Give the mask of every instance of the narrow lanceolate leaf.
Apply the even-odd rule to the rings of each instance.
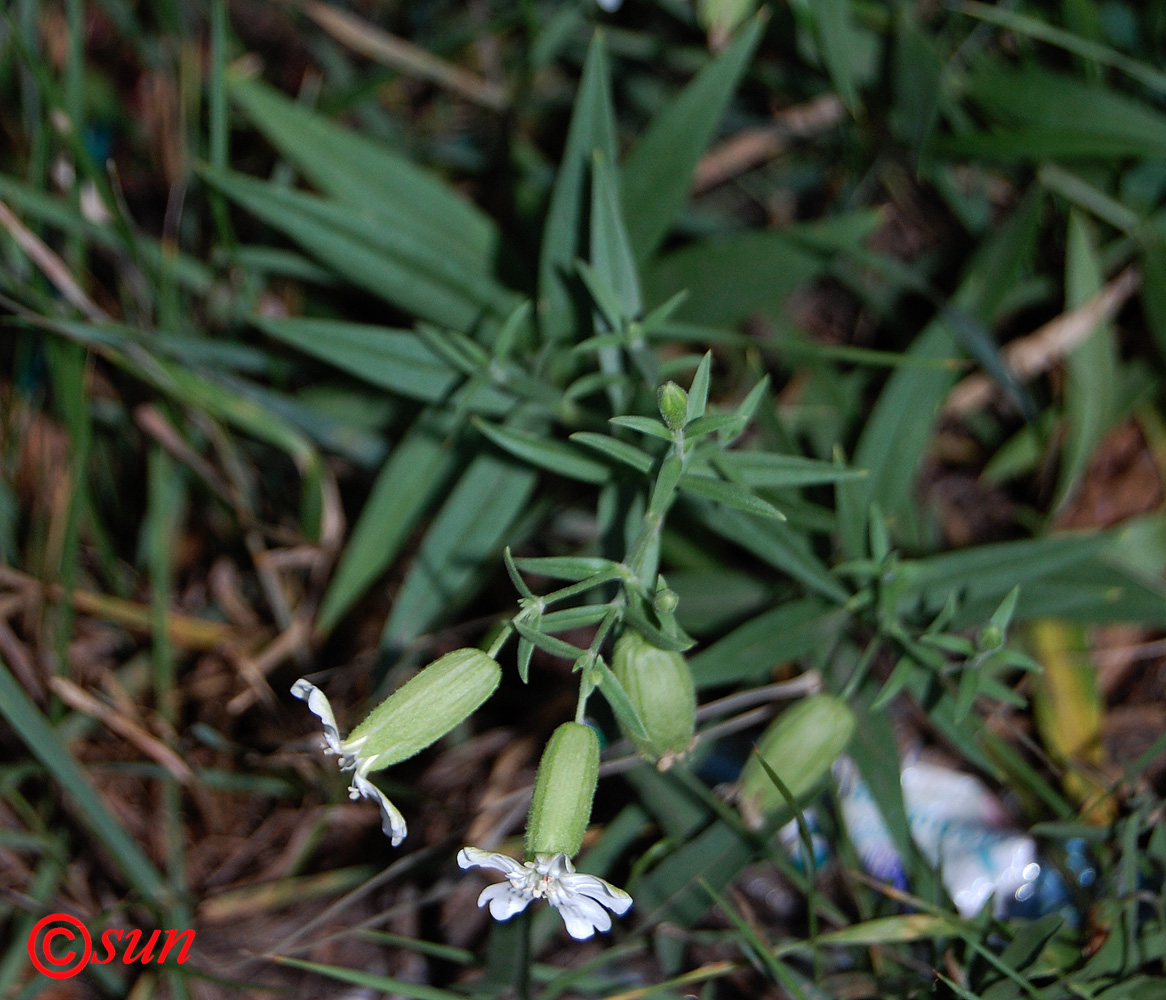
[[[590,228],[591,265],[596,275],[615,292],[623,317],[637,318],[642,310],[642,300],[635,262],[629,241],[619,199],[618,182],[614,166],[599,150],[595,152],[592,163],[591,209]]]
[[[463,379],[445,360],[436,356],[413,332],[333,320],[315,319],[275,319],[255,317],[253,323],[268,334],[365,381],[406,397],[427,402],[442,401]]]
[[[522,299],[486,276],[460,268],[457,262],[407,230],[390,227],[355,206],[280,187],[238,174],[207,168],[201,173],[205,180],[253,214],[297,243],[300,247],[341,276],[411,314],[457,330],[471,330],[485,318],[499,324]]]
[[[384,465],[359,516],[322,603],[317,628],[323,634],[329,633],[352,606],[393,562],[418,522],[435,500],[438,491],[453,473],[460,459],[458,452],[443,441],[447,430],[434,414],[423,414],[398,444]]]
[[[491,455],[481,455],[474,459],[432,522],[397,596],[381,639],[383,648],[400,649],[417,638],[469,596],[472,585],[487,565],[496,561],[505,545],[513,522],[526,508],[534,489],[537,475],[529,469]]]
[[[680,486],[682,492],[709,499],[749,514],[781,521],[785,520],[785,515],[772,505],[739,485],[714,478],[689,474],[681,475]]]
[[[591,43],[574,107],[565,149],[553,190],[540,254],[538,289],[538,321],[543,338],[550,340],[565,340],[578,333],[576,326],[578,316],[587,315],[586,307],[576,316],[577,303],[571,286],[576,259],[585,256],[585,217],[583,213],[593,157],[597,150],[610,164],[616,161],[616,143],[609,75],[602,34],[597,32]]]
[[[631,739],[638,741],[646,741],[650,738],[634,705],[617,677],[601,659],[596,665],[599,676],[598,691],[604,696],[616,717],[623,732]]]
[[[931,428],[942,401],[954,383],[957,373],[947,369],[900,368],[889,378],[860,435],[854,458],[855,465],[870,471],[869,477],[853,482],[852,505],[864,512],[873,501],[891,516],[904,534],[910,534],[915,515],[913,502],[914,476],[931,437]],[[966,269],[961,285],[952,300],[955,307],[983,321],[991,317],[1001,298],[1035,247],[1042,200],[1033,197],[1020,204],[1008,221],[983,247]],[[955,353],[954,336],[942,319],[935,319],[909,347],[909,355],[916,358],[949,358]]]
[[[1112,423],[1118,406],[1118,354],[1111,323],[1101,323],[1066,359],[1065,407],[1066,431],[1055,506],[1059,507],[1067,501],[1077,487],[1102,436]],[[1076,309],[1100,290],[1103,282],[1103,272],[1094,237],[1086,220],[1077,209],[1070,212],[1065,267],[1066,311]]]
[[[490,424],[483,420],[475,420],[474,424],[484,435],[501,448],[525,462],[571,479],[594,484],[604,483],[611,478],[611,468],[607,464],[592,458],[566,443],[545,437],[539,434]]]
[[[765,20],[762,16],[753,19],[721,54],[695,77],[674,100],[657,115],[626,158],[621,173],[621,192],[628,235],[636,260],[642,263],[652,256],[686,203],[696,164],[710,142],[757,45]]]
[[[711,375],[712,351],[705,353],[695,373],[688,392],[687,401],[687,420],[689,424],[704,417],[707,405]]]
[[[856,80],[858,65],[862,60],[861,43],[851,17],[850,0],[820,0],[809,8],[814,11],[819,43],[825,63],[836,91],[849,110],[853,113],[860,107]]]
[[[516,567],[524,572],[542,576],[574,582],[582,581],[598,575],[619,572],[619,564],[611,560],[598,557],[575,556],[577,557],[556,557],[522,558],[514,560]]]
[[[249,119],[279,151],[319,190],[382,221],[383,225],[407,230],[435,251],[449,256],[458,266],[480,274],[493,274],[500,241],[497,228],[489,217],[442,180],[375,141],[337,125],[322,114],[292,101],[258,81],[238,79],[231,81],[231,95]]]
[[[573,661],[586,655],[586,651],[567,642],[545,632],[540,627],[541,623],[532,624],[525,621],[515,621],[515,628],[524,639],[546,652],[554,656]]]
[[[848,468],[830,463],[798,456],[756,451],[730,451],[719,455],[716,460],[718,465],[722,464],[751,488],[791,488],[825,484],[862,478],[866,473],[862,470]]]
[[[672,434],[665,425],[656,419],[639,416],[617,416],[608,419],[610,424],[635,430],[646,435],[667,441],[672,441]]]
[[[591,448],[623,464],[630,466],[642,473],[646,473],[652,468],[653,460],[651,456],[630,444],[608,436],[591,432],[576,432],[570,436],[572,440]]]
[[[844,614],[816,597],[792,601],[757,615],[694,657],[690,664],[697,687],[710,687],[770,676],[776,667],[808,655],[823,645],[844,623]]]

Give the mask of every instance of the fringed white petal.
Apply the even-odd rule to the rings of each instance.
[[[488,887],[479,895],[479,907],[488,905],[494,919],[505,920],[524,909],[531,900],[544,896],[560,912],[569,934],[578,941],[589,938],[597,931],[608,931],[613,924],[607,910],[623,915],[633,903],[629,894],[594,876],[576,873],[570,860],[565,854],[541,855],[531,862],[520,863],[505,855],[468,847],[458,853],[458,865],[464,869],[474,867],[492,868],[504,873],[507,880]]]
[[[333,753],[343,757],[344,752],[332,709],[326,696],[317,688],[309,682],[301,678],[291,688],[292,695],[307,702],[310,711],[320,719],[324,728],[324,738],[326,746]]]
[[[533,897],[525,892],[515,889],[509,880],[487,886],[478,897],[478,906],[482,907],[488,904],[490,912],[494,919],[504,921],[524,910]]]
[[[468,869],[472,867],[481,867],[494,869],[502,872],[508,877],[515,875],[525,877],[529,871],[527,866],[504,854],[485,851],[474,847],[463,847],[457,855],[457,862],[462,869]]]
[[[391,838],[392,846],[397,847],[407,835],[407,829],[405,819],[383,792],[366,777],[358,771],[354,776],[350,789],[350,797],[354,799],[361,797],[374,799],[378,802],[382,817],[382,829],[385,835]]]
[[[593,900],[583,896],[573,897],[564,894],[557,903],[554,898],[548,897],[563,918],[568,934],[577,940],[590,939],[596,931],[607,932],[611,927],[611,918],[605,909]]]

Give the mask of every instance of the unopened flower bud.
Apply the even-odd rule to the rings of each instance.
[[[588,725],[568,721],[554,731],[543,753],[537,774],[528,820],[526,840],[526,856],[532,859],[561,853],[570,859],[579,852],[590,817],[592,802],[597,783],[600,752],[597,734]]]
[[[646,740],[624,729],[624,733],[642,755],[656,762],[663,771],[689,749],[694,737],[696,701],[692,675],[684,657],[678,652],[659,649],[630,627],[617,640],[613,655],[612,670],[634,706],[647,734]]]
[[[762,759],[780,779],[795,800],[801,800],[816,788],[829,772],[832,765],[848,744],[856,725],[854,714],[844,701],[832,695],[822,694],[803,699],[781,714],[762,735],[755,754],[748,760],[742,772],[739,804],[746,821],[755,827],[762,825],[766,817],[786,807],[786,801],[761,763]]]
[[[470,715],[494,692],[500,680],[500,669],[497,663],[482,650],[465,648],[446,654],[423,669],[377,707],[349,736],[347,742],[359,745],[361,757],[376,760],[371,770],[380,769],[410,758],[446,734]]]
[[[667,615],[673,613],[677,608],[679,601],[679,597],[675,591],[666,588],[656,592],[654,596],[654,606],[657,612]]]
[[[674,382],[670,381],[661,386],[658,391],[658,405],[660,414],[668,428],[674,432],[682,429],[687,422],[687,411],[688,403],[687,392]]]

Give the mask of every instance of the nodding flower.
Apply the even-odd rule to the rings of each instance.
[[[346,739],[341,739],[328,698],[308,680],[300,679],[293,686],[290,693],[304,701],[323,724],[325,751],[337,755],[341,771],[354,773],[349,789],[350,797],[375,799],[380,807],[383,831],[397,847],[408,832],[403,816],[382,791],[367,778],[370,773],[412,757],[460,724],[494,692],[500,679],[500,668],[490,656],[478,649],[458,649],[431,663],[380,704]]]
[[[595,876],[577,873],[565,854],[539,855],[534,860],[520,863],[505,855],[468,847],[459,852],[457,861],[461,868],[481,867],[499,870],[506,876],[505,881],[487,886],[479,896],[478,906],[489,906],[491,915],[498,920],[506,920],[525,909],[532,900],[544,898],[560,912],[570,936],[578,940],[588,939],[597,931],[608,931],[613,924],[607,910],[622,915],[632,906],[632,898],[628,893]]]
[[[629,894],[595,876],[576,873],[571,860],[579,851],[588,822],[598,777],[599,747],[595,731],[586,725],[569,721],[556,729],[543,752],[533,792],[526,837],[526,861],[521,863],[506,855],[466,846],[458,854],[458,865],[464,869],[479,867],[502,871],[506,880],[486,887],[479,896],[478,906],[487,906],[496,920],[506,920],[525,909],[532,900],[544,898],[559,911],[571,936],[582,941],[613,926],[608,910],[622,916],[633,902]]]

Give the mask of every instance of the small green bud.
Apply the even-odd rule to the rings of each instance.
[[[675,591],[667,588],[657,591],[654,597],[654,607],[659,613],[667,615],[673,613],[676,609],[679,602],[679,598]]]
[[[983,652],[999,650],[1002,646],[1005,638],[1004,630],[998,624],[990,623],[982,628],[977,635],[976,642],[978,649]]]
[[[786,805],[785,799],[761,765],[762,758],[779,777],[795,800],[801,801],[818,786],[851,739],[856,725],[854,714],[844,701],[832,695],[822,694],[803,699],[782,713],[763,734],[757,746],[757,752],[747,762],[742,772],[739,802],[744,818],[754,827],[762,825],[766,816],[782,810]]]
[[[632,629],[626,629],[615,644],[612,669],[634,707],[649,737],[645,740],[623,731],[639,752],[665,770],[691,746],[694,737],[696,700],[692,675],[684,657],[678,652],[659,649]]]
[[[598,737],[593,728],[579,723],[569,722],[561,725],[554,731],[543,753],[537,775],[528,820],[526,839],[526,855],[530,860],[542,855],[564,854],[570,859],[579,852],[590,817],[592,802],[597,783],[600,752]]]
[[[686,391],[673,381],[669,381],[661,386],[658,391],[658,403],[659,411],[664,422],[672,432],[680,431],[687,423],[687,414],[688,400]]]
[[[377,770],[410,758],[446,734],[478,708],[497,688],[501,674],[497,663],[482,650],[465,648],[446,654],[423,669],[384,701],[353,731],[345,742],[349,745],[359,744],[359,756],[364,759],[376,758],[370,770]]]

